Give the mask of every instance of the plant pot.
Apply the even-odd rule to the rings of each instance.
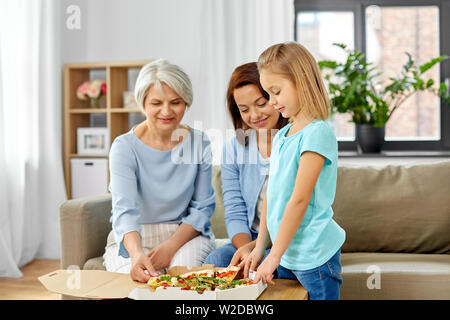
[[[385,127],[374,127],[368,124],[356,124],[355,136],[358,148],[363,153],[380,153],[382,149],[384,143],[385,133]]]

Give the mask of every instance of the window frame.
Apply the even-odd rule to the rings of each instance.
[[[450,37],[445,38],[446,30],[450,30],[450,0],[343,0],[295,0],[294,5],[295,10],[294,25],[294,38],[297,42],[297,17],[299,12],[318,11],[352,11],[354,15],[354,29],[355,39],[354,48],[366,54],[366,48],[365,11],[368,6],[375,5],[388,7],[415,6],[437,6],[439,10],[439,55],[446,55],[450,56]],[[440,140],[386,140],[383,147],[383,151],[446,151],[450,150],[450,106],[446,106],[441,100],[440,107],[440,127],[441,135]],[[450,59],[440,63],[440,82],[450,78]],[[338,140],[339,151],[357,151],[356,141],[350,141]]]

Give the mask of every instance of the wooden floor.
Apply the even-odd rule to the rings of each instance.
[[[59,294],[52,293],[46,290],[44,286],[39,282],[38,277],[60,268],[60,260],[37,259],[24,266],[21,270],[23,274],[22,278],[0,278],[0,300],[61,300],[61,295]]]

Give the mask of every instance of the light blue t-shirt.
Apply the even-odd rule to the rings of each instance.
[[[321,120],[315,120],[293,135],[286,137],[292,123],[281,129],[274,138],[271,155],[268,187],[267,194],[267,225],[272,242],[276,239],[285,209],[294,189],[300,158],[303,152],[312,151],[324,156],[326,160],[314,189],[306,212],[299,228],[281,259],[281,266],[293,270],[307,270],[320,266],[329,260],[343,244],[345,240],[345,231],[332,219],[333,215],[332,205],[335,195],[337,176],[338,147],[335,135],[327,123]]]

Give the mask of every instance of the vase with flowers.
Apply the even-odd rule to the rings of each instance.
[[[92,81],[85,81],[78,87],[77,92],[77,98],[82,101],[91,100],[91,108],[100,108],[100,98],[105,95],[106,95],[107,89],[106,81],[102,80],[94,80]]]

